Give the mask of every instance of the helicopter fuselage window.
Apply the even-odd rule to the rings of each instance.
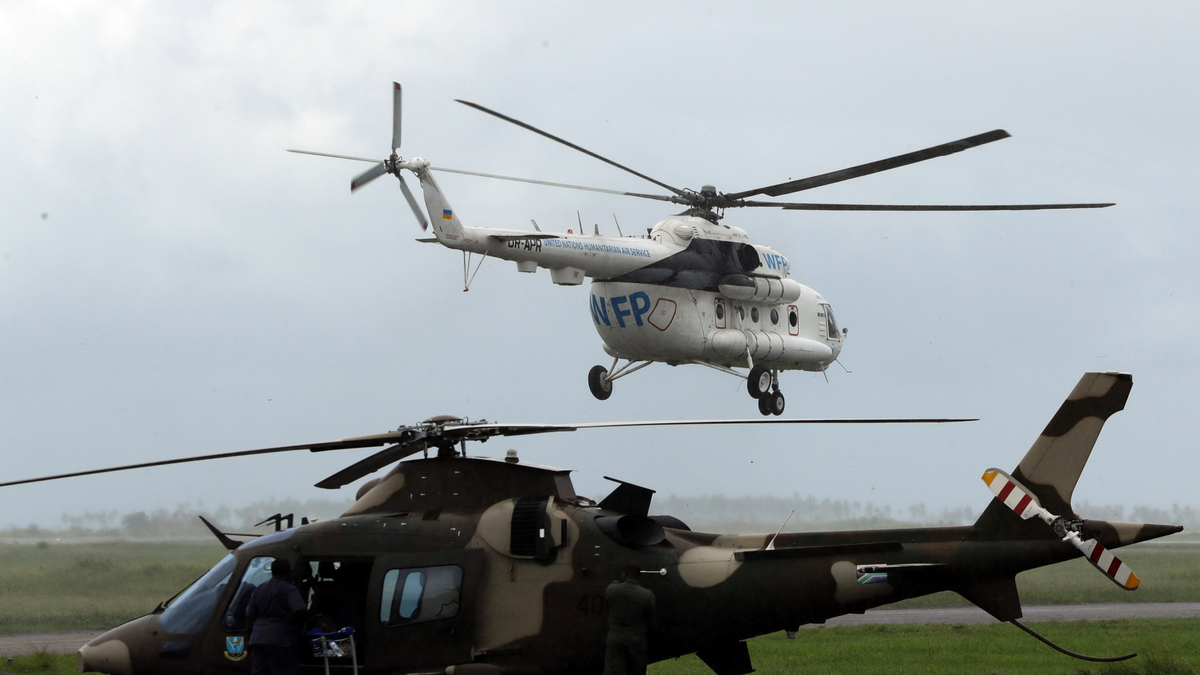
[[[209,619],[226,587],[237,564],[237,559],[232,555],[228,555],[189,587],[163,611],[160,620],[164,630],[171,633],[182,634],[198,634],[206,628]]]
[[[243,574],[242,579],[232,600],[229,604],[222,619],[222,627],[228,632],[240,632],[247,630],[246,619],[246,611],[253,591],[271,578],[270,564],[276,559],[269,556],[260,556],[252,559]]]
[[[454,617],[458,614],[462,584],[462,569],[454,564],[432,567],[389,570],[384,576],[380,618],[384,626],[399,626]]]

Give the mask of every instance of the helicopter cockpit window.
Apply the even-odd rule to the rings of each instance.
[[[459,611],[462,582],[462,569],[454,564],[433,567],[389,570],[384,578],[380,617],[384,626],[398,626],[454,617]]]
[[[241,582],[222,619],[222,626],[228,632],[246,631],[246,611],[253,591],[271,578],[270,566],[275,558],[266,556],[260,556],[252,559],[243,574]]]
[[[220,598],[224,591],[237,564],[237,559],[232,555],[228,555],[220,562],[189,587],[164,610],[160,618],[162,626],[167,632],[179,634],[197,634],[204,630]]]
[[[827,325],[827,335],[832,339],[836,339],[840,338],[840,334],[830,306],[828,305],[824,305],[825,314]]]
[[[740,245],[738,249],[736,256],[742,272],[752,272],[758,269],[762,264],[761,259],[757,251],[753,246],[747,245]]]

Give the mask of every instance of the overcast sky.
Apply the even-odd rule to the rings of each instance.
[[[636,191],[653,185],[453,101],[470,99],[536,125],[672,185],[735,191],[831,171],[1003,127],[1013,138],[948,157],[804,193],[806,201],[896,203],[1117,202],[1106,210],[979,213],[730,212],[725,220],[790,258],[793,277],[823,293],[850,336],[830,375],[786,372],[787,417],[979,416],[980,422],[949,427],[596,431],[487,443],[472,452],[497,455],[515,446],[524,460],[574,469],[578,492],[602,498],[611,475],[670,494],[807,495],[932,509],[986,505],[985,468],[1013,468],[1085,370],[1132,371],[1135,384],[1127,409],[1110,420],[1076,492],[1076,502],[1195,506],[1198,313],[1197,229],[1200,7],[1184,3],[664,3],[58,3],[0,4],[0,442],[5,480],[126,463],[377,433],[445,413],[510,423],[759,417],[741,381],[704,368],[655,365],[617,383],[611,400],[596,402],[585,385],[589,367],[608,363],[588,313],[586,287],[555,287],[546,272],[518,276],[512,263],[490,260],[463,294],[461,254],[413,240],[421,234],[390,178],[351,196],[348,181],[367,165],[286,153],[286,147],[382,158],[389,150],[391,81],[405,86],[404,153],[450,167]],[[256,457],[0,490],[0,525],[58,524],[61,513],[246,504],[271,497],[335,496],[310,486],[365,453]],[[661,203],[441,174],[438,179],[465,224],[564,231],[580,218],[607,234],[640,232],[674,212]]]

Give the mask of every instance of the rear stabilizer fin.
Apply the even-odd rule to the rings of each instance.
[[[1108,372],[1104,373],[1085,373],[1011,475],[995,469],[988,472],[1000,475],[1016,484],[1031,496],[1037,508],[1073,521],[1080,518],[1071,505],[1073,491],[1101,430],[1108,417],[1124,408],[1132,386],[1132,375],[1124,373]],[[1046,536],[1036,523],[1020,523],[1013,520],[1013,508],[999,499],[989,504],[974,526],[983,530],[1000,530],[1021,538]],[[985,482],[992,486],[985,473]],[[1032,511],[1027,516],[1037,515]]]
[[[1132,375],[1125,373],[1108,372],[1085,374],[1034,443],[1013,473],[1013,477],[1037,497],[1043,507],[1052,512],[1065,517],[1078,517],[1071,506],[1073,491],[1105,421],[1113,414],[1124,408],[1132,387]]]
[[[230,538],[212,523],[201,515],[198,516],[203,523],[225,548],[230,551],[236,550],[243,542],[237,541]]]

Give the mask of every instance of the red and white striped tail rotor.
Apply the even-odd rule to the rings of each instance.
[[[997,469],[989,469],[982,477],[992,493],[1002,502],[1022,518],[1026,520],[1036,516],[1049,525],[1057,518],[1041,507],[1040,502],[1013,478],[1006,473]]]
[[[1048,525],[1053,526],[1060,518],[1043,508],[1035,497],[1010,475],[1000,470],[992,468],[985,472],[982,478],[996,498],[1026,521],[1036,516]],[[1094,539],[1082,540],[1078,532],[1067,530],[1062,540],[1070,543],[1083,553],[1090,563],[1123,588],[1134,591],[1140,584],[1140,580],[1127,565]]]
[[[1093,565],[1120,586],[1128,590],[1135,590],[1140,584],[1140,580],[1133,572],[1128,565],[1114,555],[1101,544],[1094,539],[1081,541],[1078,534],[1072,533],[1069,539],[1087,558]]]

